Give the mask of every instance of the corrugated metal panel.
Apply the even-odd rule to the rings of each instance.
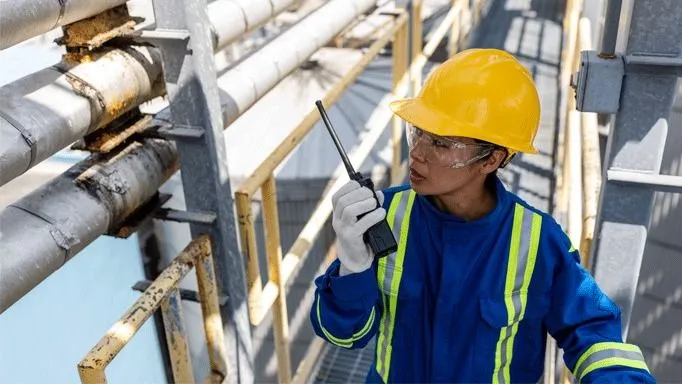
[[[311,377],[310,383],[360,383],[364,382],[375,355],[375,342],[371,341],[365,348],[357,350],[349,350],[330,345],[325,348],[319,363]]]

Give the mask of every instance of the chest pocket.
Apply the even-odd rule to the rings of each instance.
[[[504,298],[479,298],[479,320],[476,332],[476,343],[475,360],[481,372],[489,373],[494,366],[499,352],[502,365],[513,363],[515,367],[528,371],[543,370],[543,360],[546,338],[546,330],[542,322],[549,309],[549,298],[547,294],[531,295],[516,292]],[[517,308],[521,308],[522,313],[517,313]],[[513,313],[510,320],[509,311]]]

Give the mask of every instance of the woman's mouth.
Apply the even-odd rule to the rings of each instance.
[[[414,169],[415,168],[410,167],[410,171],[409,175],[410,181],[415,182],[423,181],[426,178]]]

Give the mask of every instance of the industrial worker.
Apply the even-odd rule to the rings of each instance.
[[[546,334],[551,334],[563,350],[565,363],[579,383],[655,383],[637,346],[622,342],[620,309],[602,292],[588,272],[581,267],[579,255],[559,225],[549,215],[529,205],[504,187],[495,173],[517,153],[537,153],[534,143],[540,116],[539,97],[531,75],[511,54],[495,49],[469,49],[453,56],[431,73],[417,97],[391,102],[390,109],[408,123],[410,184],[376,192],[382,207],[377,208],[371,191],[351,180],[333,196],[333,227],[337,235],[338,257],[316,281],[316,292],[310,316],[316,334],[335,345],[346,348],[361,348],[376,337],[376,354],[366,382],[399,382],[536,383],[543,375]],[[376,260],[363,240],[363,232],[386,217],[399,246],[397,252]]]

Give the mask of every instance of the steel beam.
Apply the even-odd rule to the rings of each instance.
[[[190,231],[193,239],[209,232],[212,242],[217,285],[220,294],[228,297],[227,303],[221,308],[227,354],[227,383],[253,383],[253,349],[246,300],[246,286],[244,260],[239,250],[232,196],[226,158],[221,107],[215,72],[206,1],[154,0],[153,5],[157,29],[164,31],[188,31],[191,39],[165,39],[157,41],[162,57],[166,87],[170,103],[170,122],[173,126],[204,133],[199,138],[176,136],[176,142],[179,150],[186,209],[191,212],[210,212],[216,215],[216,220],[209,225],[190,223]]]
[[[631,184],[627,186],[606,181],[602,187],[595,231],[596,236],[590,259],[594,260],[591,269],[601,288],[618,304],[622,311],[623,337],[627,335],[654,199],[654,190],[648,186]],[[671,71],[656,71],[655,67],[645,71],[640,68],[627,66],[623,81],[620,108],[615,117],[607,146],[603,179],[608,180],[609,172],[617,171],[658,174],[669,127],[669,119],[677,85],[678,78]],[[618,40],[626,43],[625,54],[641,57],[682,56],[679,43],[682,39],[682,9],[679,5],[679,0],[632,0],[626,10],[627,20],[621,25]]]

